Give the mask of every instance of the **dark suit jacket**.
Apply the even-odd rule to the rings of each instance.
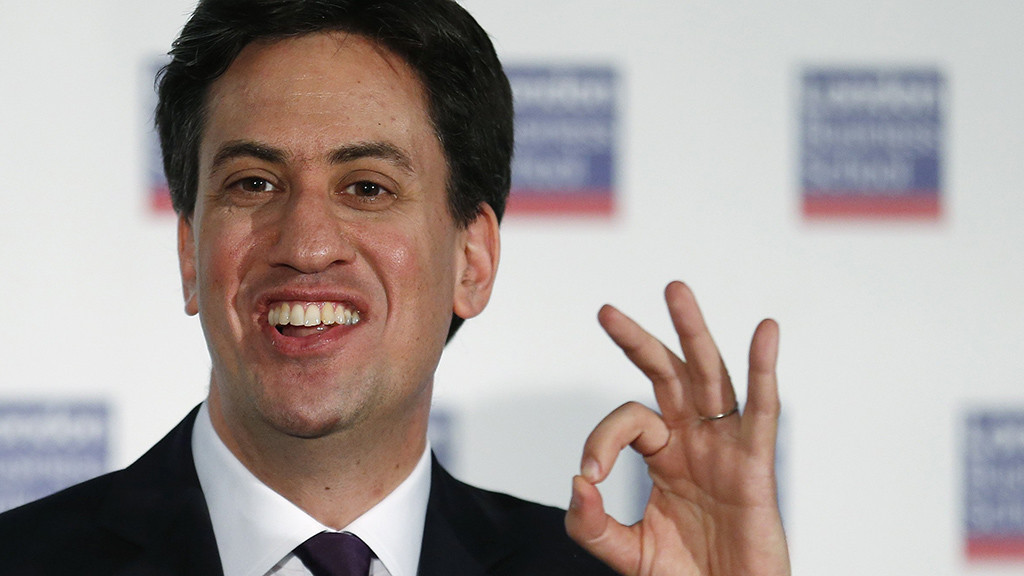
[[[222,570],[207,507],[193,464],[191,442],[195,410],[133,465],[75,486],[51,496],[0,515],[0,574],[7,576],[65,575],[146,575],[221,575]],[[485,575],[605,575],[613,573],[578,547],[563,532],[563,511],[468,486],[452,478],[435,460],[419,570],[420,576]]]

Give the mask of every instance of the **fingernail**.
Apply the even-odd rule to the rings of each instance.
[[[573,485],[569,507],[570,510],[578,510],[580,507],[580,500],[574,483]]]
[[[581,475],[587,480],[592,483],[596,482],[600,474],[600,465],[595,459],[587,457],[583,462],[581,469]]]

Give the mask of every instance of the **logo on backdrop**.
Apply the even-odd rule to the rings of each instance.
[[[969,413],[966,422],[964,488],[966,547],[967,558],[974,560],[998,558],[1024,560],[1024,411],[990,410]]]
[[[62,402],[13,402],[0,405],[0,511],[37,499],[74,484],[108,471],[110,430],[109,411],[106,403],[92,402]]]
[[[849,69],[833,68],[805,70],[802,81],[801,126],[801,174],[804,216],[808,218],[832,218],[839,217],[936,219],[940,214],[944,101],[944,79],[938,71],[930,69]]]
[[[516,115],[515,120],[516,150],[513,166],[512,190],[508,208],[510,213],[585,215],[607,215],[613,213],[616,151],[616,123],[619,105],[617,73],[609,67],[592,66],[519,65],[505,67],[515,98]]]

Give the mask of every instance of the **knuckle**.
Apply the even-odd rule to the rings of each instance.
[[[646,416],[651,410],[645,405],[637,401],[628,401],[615,410],[615,414],[620,418],[630,420],[634,420]]]

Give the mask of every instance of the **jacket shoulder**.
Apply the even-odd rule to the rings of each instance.
[[[119,538],[110,538],[108,532],[103,529],[100,511],[119,472],[114,472],[71,487],[39,500],[23,505],[0,514],[0,556],[3,560],[3,569],[19,575],[78,573],[83,574],[110,572],[108,560],[123,557],[132,547]]]
[[[423,555],[425,560],[434,552],[431,548],[440,547],[448,555],[453,543],[442,541],[438,534],[428,533],[434,529],[456,541],[457,547],[471,555],[482,569],[480,573],[493,575],[566,576],[577,575],[598,576],[615,574],[612,570],[597,560],[568,537],[564,527],[565,510],[540,504],[506,494],[478,488],[454,479],[439,466],[435,464],[424,541]]]

